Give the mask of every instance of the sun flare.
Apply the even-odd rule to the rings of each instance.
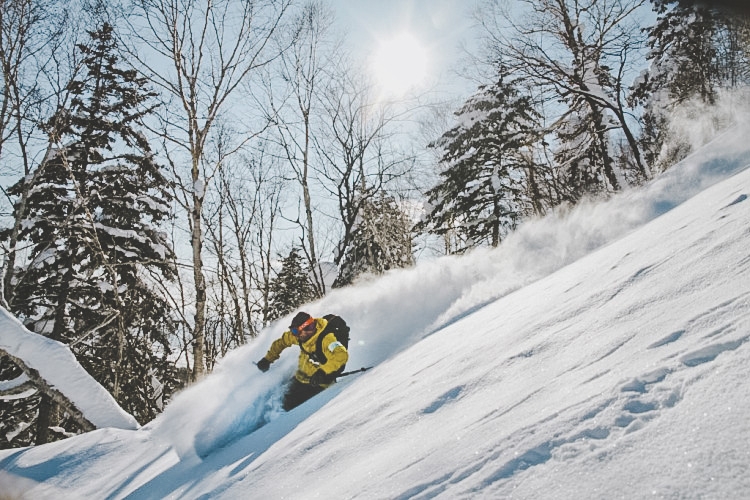
[[[417,38],[406,32],[389,39],[381,41],[373,57],[372,70],[378,84],[384,94],[394,97],[399,97],[423,83],[427,74],[428,64],[428,56],[427,51]]]

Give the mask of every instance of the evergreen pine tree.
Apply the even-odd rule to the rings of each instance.
[[[654,88],[668,88],[671,99],[678,102],[697,96],[709,104],[715,101],[718,84],[716,37],[720,22],[720,14],[705,6],[679,4],[671,0],[654,0],[654,5],[658,15],[656,22],[648,31],[650,52],[648,58],[652,63],[649,73],[649,79]]]
[[[602,109],[598,108],[593,109],[581,96],[572,96],[571,107],[558,125],[555,131],[558,140],[555,150],[554,159],[561,173],[561,180],[565,189],[564,195],[565,201],[576,202],[588,194],[620,190],[621,183],[614,171],[614,159],[609,146],[609,138],[606,115]]]
[[[497,246],[506,233],[515,228],[521,218],[529,213],[537,200],[530,199],[530,193],[537,191],[531,184],[530,170],[534,168],[523,153],[535,142],[538,117],[528,96],[522,95],[512,82],[508,82],[502,74],[496,84],[482,87],[456,113],[459,122],[431,146],[440,148],[442,152],[440,163],[445,169],[440,173],[441,182],[426,192],[429,203],[427,213],[416,229],[442,235],[453,235],[457,242],[451,246],[451,252],[462,252],[469,248],[485,244]]]
[[[650,51],[646,58],[651,61],[649,69],[634,86],[631,101],[643,106],[643,131],[641,141],[645,160],[657,170],[663,170],[688,155],[692,146],[686,141],[678,137],[672,137],[669,130],[670,116],[676,106],[694,98],[709,104],[715,103],[720,83],[720,73],[717,69],[717,35],[723,22],[727,20],[722,14],[703,5],[680,3],[673,0],[652,0],[657,16],[655,24],[647,30]]]
[[[100,383],[110,390],[121,405],[143,423],[159,412],[151,388],[153,374],[169,387],[174,386],[174,373],[167,359],[170,349],[167,335],[171,327],[167,302],[141,278],[147,270],[169,281],[174,275],[166,235],[157,228],[169,216],[168,184],[153,156],[146,138],[134,127],[153,109],[146,104],[155,94],[144,91],[145,80],[133,70],[120,68],[111,25],[90,33],[90,45],[79,45],[85,64],[85,75],[68,86],[73,99],[67,109],[60,109],[49,122],[49,135],[60,147],[43,163],[43,171],[27,202],[21,239],[30,245],[29,260],[18,272],[13,294],[9,299],[12,311],[32,330],[70,345],[78,360]],[[44,441],[48,418],[40,411],[36,441]],[[19,193],[22,180],[10,192]]]
[[[337,278],[332,287],[341,287],[352,283],[362,274],[381,274],[391,269],[408,267],[414,265],[413,248],[410,224],[394,198],[382,192],[362,203],[360,215],[352,231],[352,243],[348,248],[342,260]]]
[[[286,258],[282,259],[282,265],[280,271],[272,281],[270,287],[269,311],[268,320],[275,320],[294,311],[300,306],[317,298],[316,290],[312,282],[309,267],[306,262],[300,254],[300,248],[294,246]]]

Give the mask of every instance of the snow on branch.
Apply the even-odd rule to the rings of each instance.
[[[4,400],[21,399],[32,395],[37,392],[35,387],[29,377],[25,373],[12,380],[4,381],[0,381],[0,400]]]
[[[134,417],[126,412],[119,406],[110,393],[90,376],[79,363],[66,345],[29,331],[4,308],[0,307],[0,353],[8,355],[11,360],[23,370],[23,375],[11,381],[3,382],[0,388],[1,398],[13,397],[30,390],[31,386],[47,395],[69,413],[84,431],[88,431],[96,428],[111,427],[126,429],[137,429],[138,425]]]

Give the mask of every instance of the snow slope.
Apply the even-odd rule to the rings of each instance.
[[[464,257],[439,259],[334,293],[306,309],[315,315],[335,310],[350,321],[354,337],[349,368],[376,365],[371,371],[348,378],[290,413],[279,412],[280,386],[292,372],[297,354],[289,351],[263,375],[253,365],[280,330],[280,324],[266,330],[256,342],[229,355],[214,374],[179,395],[156,421],[136,431],[105,429],[40,447],[0,452],[0,490],[30,498],[494,498],[741,498],[750,496],[750,392],[746,386],[750,368],[750,143],[750,125],[743,123],[725,133],[647,187],[622,194],[604,203],[582,205],[569,212],[528,223],[495,251],[478,251]]]

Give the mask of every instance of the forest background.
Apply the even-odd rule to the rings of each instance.
[[[426,80],[389,92],[371,72],[372,61],[350,51],[347,35],[338,30],[332,6],[321,1],[279,0],[185,0],[79,1],[0,0],[0,62],[3,72],[0,112],[0,304],[33,331],[68,345],[82,366],[142,425],[154,418],[177,389],[204,376],[230,350],[251,341],[259,330],[332,289],[426,259],[497,244],[526,220],[645,183],[689,154],[698,137],[729,125],[725,105],[745,93],[750,80],[750,18],[744,13],[662,0],[553,0],[481,1],[472,15],[471,47],[457,69],[474,91],[457,102],[434,91]],[[0,448],[47,442],[86,430],[69,410],[25,377],[22,360],[0,352]],[[675,128],[692,120],[696,128]]]

